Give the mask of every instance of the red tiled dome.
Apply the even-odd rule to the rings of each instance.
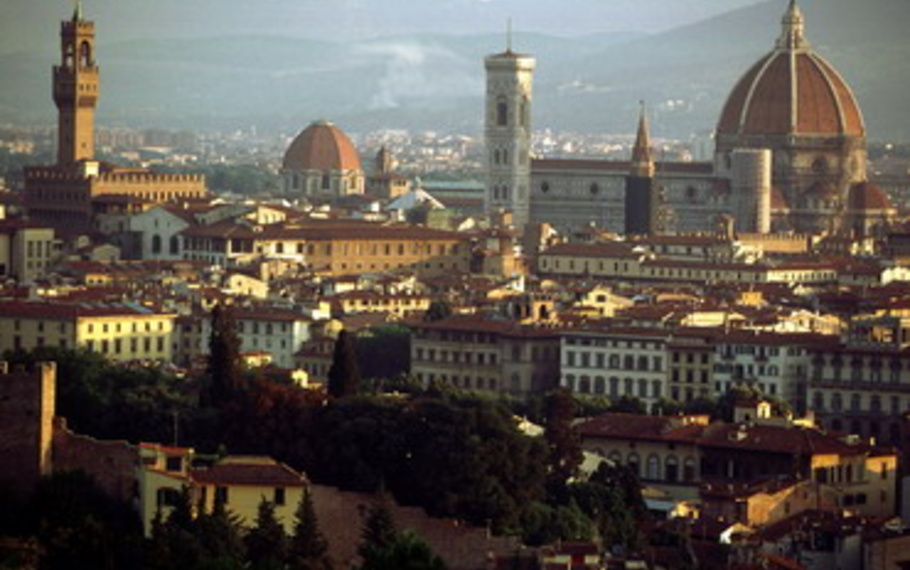
[[[776,211],[781,212],[790,209],[783,194],[781,190],[777,187],[772,187],[771,191],[771,195],[770,206],[772,211]]]
[[[742,135],[843,135],[861,137],[865,135],[865,128],[859,107],[848,85],[833,67],[813,51],[803,37],[803,19],[798,7],[793,2],[783,20],[784,31],[774,50],[759,60],[736,84],[725,104],[717,128],[717,134]]]
[[[848,207],[852,210],[888,210],[892,209],[892,204],[888,195],[879,187],[867,182],[862,182],[853,185],[849,190],[848,199]]]
[[[283,169],[290,170],[344,171],[361,169],[359,157],[351,141],[338,127],[326,121],[319,121],[310,125],[299,134],[291,144],[286,152],[283,162]]]

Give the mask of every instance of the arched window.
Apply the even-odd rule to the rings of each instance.
[[[686,482],[693,482],[695,479],[695,460],[691,457],[687,457],[684,462],[683,471],[683,480]]]
[[[520,116],[521,126],[524,128],[528,128],[530,123],[530,107],[528,97],[524,96],[522,99],[520,109]]]
[[[589,187],[589,191],[591,195],[596,195],[598,194],[600,190],[599,185],[595,182],[596,183],[591,183]]]
[[[493,163],[498,165],[500,162],[501,158],[499,149],[495,149],[493,152]]]
[[[858,392],[851,395],[851,401],[850,410],[853,412],[859,412],[861,407],[861,396]]]
[[[595,394],[600,395],[605,394],[605,379],[599,376],[595,378],[594,386],[594,390]]]
[[[836,412],[841,411],[843,406],[842,397],[841,393],[835,392],[831,398],[831,409]]]
[[[609,380],[609,395],[612,397],[618,397],[619,393],[619,378],[615,377],[611,377]]]
[[[646,478],[650,480],[660,480],[661,478],[660,460],[657,455],[652,454],[648,457],[646,471]]]
[[[824,396],[822,392],[815,392],[813,395],[813,409],[817,411],[824,411]]]
[[[322,177],[322,189],[325,190],[330,190],[331,188],[331,182],[330,177],[328,173],[324,173]]]
[[[575,376],[571,374],[570,374],[566,376],[566,385],[570,391],[574,392],[575,390]]]
[[[632,451],[627,457],[627,465],[631,472],[635,474],[636,478],[641,476],[640,467],[640,462],[638,454]]]
[[[92,61],[91,46],[88,41],[83,41],[80,46],[79,53],[80,67],[89,67],[92,65]]]
[[[678,460],[675,455],[671,455],[666,458],[665,463],[665,480],[672,483],[677,481],[679,477],[679,467]]]
[[[511,376],[511,391],[514,393],[519,393],[522,391],[521,380],[520,374],[518,372],[514,372]]]
[[[284,252],[284,243],[282,242],[277,242],[275,247],[277,255],[278,254],[283,254]]]
[[[175,235],[170,238],[170,254],[175,255],[179,254],[179,237]]]
[[[619,355],[615,354],[610,354],[608,361],[608,367],[612,369],[618,369],[620,364],[620,360]]]
[[[637,360],[637,369],[640,370],[648,370],[648,364],[649,366],[648,357],[646,356],[639,356]]]
[[[626,378],[624,381],[624,393],[623,395],[631,397],[634,396],[634,380],[631,378]]]
[[[586,376],[581,376],[579,386],[579,392],[585,394],[591,394],[591,382],[590,377]]]
[[[648,389],[648,383],[646,379],[639,379],[638,382],[638,394],[637,394],[639,398],[647,398],[648,394],[647,395]]]
[[[162,241],[161,237],[157,234],[152,236],[151,245],[151,249],[153,254],[160,254],[162,249]]]
[[[508,106],[503,97],[497,102],[496,111],[496,124],[499,126],[508,126]]]

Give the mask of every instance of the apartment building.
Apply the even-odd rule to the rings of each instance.
[[[577,426],[583,448],[630,468],[647,484],[663,490],[677,499],[694,499],[704,490],[713,493],[727,485],[750,485],[756,482],[776,478],[812,481],[821,489],[819,496],[833,497],[835,508],[848,508],[869,516],[893,516],[896,508],[897,474],[897,455],[893,449],[880,447],[870,441],[854,436],[842,436],[769,416],[755,409],[747,422],[730,423],[720,422],[709,423],[707,416],[654,416],[608,413],[583,422]]]
[[[667,346],[668,334],[666,330],[642,328],[613,328],[590,326],[563,331],[560,342],[561,384],[576,394],[606,396],[611,398],[626,397],[638,398],[650,408],[666,395],[668,373],[667,360]]]
[[[61,246],[61,241],[55,237],[55,232],[53,228],[22,220],[12,220],[0,219],[0,277],[12,277],[22,282],[33,280],[44,276],[53,261],[59,257]]]
[[[801,410],[804,406],[804,389],[809,373],[811,357],[810,349],[820,346],[830,346],[837,343],[837,336],[809,333],[785,333],[779,334],[748,330],[731,330],[715,338],[716,351],[713,378],[715,392],[722,393],[735,386],[755,388],[767,396],[783,399]]]
[[[299,264],[316,273],[326,276],[335,276],[392,271],[411,271],[422,277],[469,272],[471,253],[470,235],[407,225],[390,225],[353,221],[309,221],[298,224],[255,225],[249,222],[224,221],[208,226],[191,227],[183,231],[184,258],[202,260],[227,267],[241,266],[260,259],[277,259]]]
[[[0,302],[0,352],[8,350],[30,350],[44,345],[65,348],[82,348],[99,353],[114,361],[127,361],[140,360],[167,363],[173,361],[173,337],[176,314],[157,310],[135,303],[82,303],[74,304],[50,301],[25,302],[21,301]]]
[[[478,315],[456,316],[433,322],[412,323],[411,374],[426,385],[437,381],[460,389],[521,395],[544,392],[557,386],[559,382],[559,362],[560,342],[558,329],[546,326],[524,325],[503,319],[490,319]]]
[[[239,339],[241,352],[248,353],[267,353],[271,355],[271,363],[281,368],[290,369],[295,367],[294,355],[311,337],[312,318],[298,311],[266,307],[236,307],[231,310]],[[208,339],[211,333],[211,319],[208,314],[201,320],[199,332],[196,338],[200,341],[203,355],[208,353]],[[185,338],[190,342],[193,340],[192,323],[181,323],[190,327]]]
[[[858,317],[852,322],[846,340],[812,350],[810,354],[810,370],[806,393],[807,404],[818,416],[821,422],[829,429],[877,438],[894,445],[905,445],[902,415],[910,410],[910,352],[906,351],[910,343],[910,318],[886,315]]]

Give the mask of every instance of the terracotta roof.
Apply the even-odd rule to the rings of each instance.
[[[358,154],[348,136],[333,124],[325,121],[320,121],[311,124],[299,134],[291,144],[286,152],[283,162],[283,169],[303,171],[307,170],[328,171],[339,171],[362,170]]]
[[[621,243],[597,243],[593,244],[571,243],[564,243],[555,245],[540,253],[540,256],[562,256],[583,257],[600,258],[613,257],[637,259],[643,255],[640,253],[634,252],[629,244]]]
[[[73,320],[84,317],[145,316],[163,316],[171,313],[157,313],[150,309],[134,304],[106,303],[101,304],[81,303],[73,303],[17,301],[0,302],[0,315],[7,317],[31,318],[55,320]]]
[[[848,444],[837,437],[812,429],[766,425],[745,426],[741,425],[716,423],[701,437],[698,443],[700,447],[720,448],[730,450],[755,451],[805,456],[820,454],[854,455],[872,452],[873,448],[866,443]]]
[[[781,211],[788,210],[789,206],[787,203],[782,191],[777,186],[773,186],[771,190],[771,207],[772,211]]]
[[[735,86],[725,104],[717,128],[718,134],[772,135],[803,134],[808,135],[843,135],[864,137],[865,129],[859,108],[850,89],[841,77],[824,59],[805,47],[794,49],[779,47],[761,59],[748,70]]]
[[[882,189],[877,186],[867,182],[861,182],[853,185],[850,189],[848,195],[848,208],[852,210],[860,210],[864,211],[873,210],[891,210],[893,207],[890,198]]]
[[[264,460],[256,457],[254,461],[247,462],[234,462],[241,460],[233,459],[223,461],[205,469],[195,469],[191,471],[190,476],[192,480],[198,483],[210,485],[280,486],[290,487],[306,485],[306,478],[286,465],[272,460]]]
[[[583,437],[604,437],[637,440],[660,441],[668,441],[686,443],[695,443],[703,433],[707,426],[695,424],[685,425],[681,419],[667,416],[655,416],[619,413],[606,413],[583,422],[577,425],[576,430]]]

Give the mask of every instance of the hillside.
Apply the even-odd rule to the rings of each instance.
[[[503,37],[497,34],[465,35],[412,34],[360,41],[311,40],[263,35],[171,40],[136,40],[98,45],[103,89],[99,107],[99,122],[198,128],[223,128],[250,124],[293,131],[315,118],[330,118],[352,131],[383,127],[450,129],[479,133],[482,125],[483,55],[503,49]],[[541,34],[516,34],[515,49],[535,54],[537,61],[534,126],[562,131],[629,132],[634,126],[638,100],[648,100],[655,136],[682,137],[712,129],[725,97],[741,73],[772,46],[778,34],[783,1],[771,0],[729,12],[717,17],[659,34],[606,33],[567,38]],[[902,94],[910,91],[910,42],[901,26],[910,17],[910,5],[904,0],[803,0],[809,41],[845,76],[860,100],[871,140],[910,140],[910,120],[903,111]],[[0,55],[0,75],[13,78],[0,91],[0,121],[53,122],[49,80],[54,54],[52,47],[43,51]]]

